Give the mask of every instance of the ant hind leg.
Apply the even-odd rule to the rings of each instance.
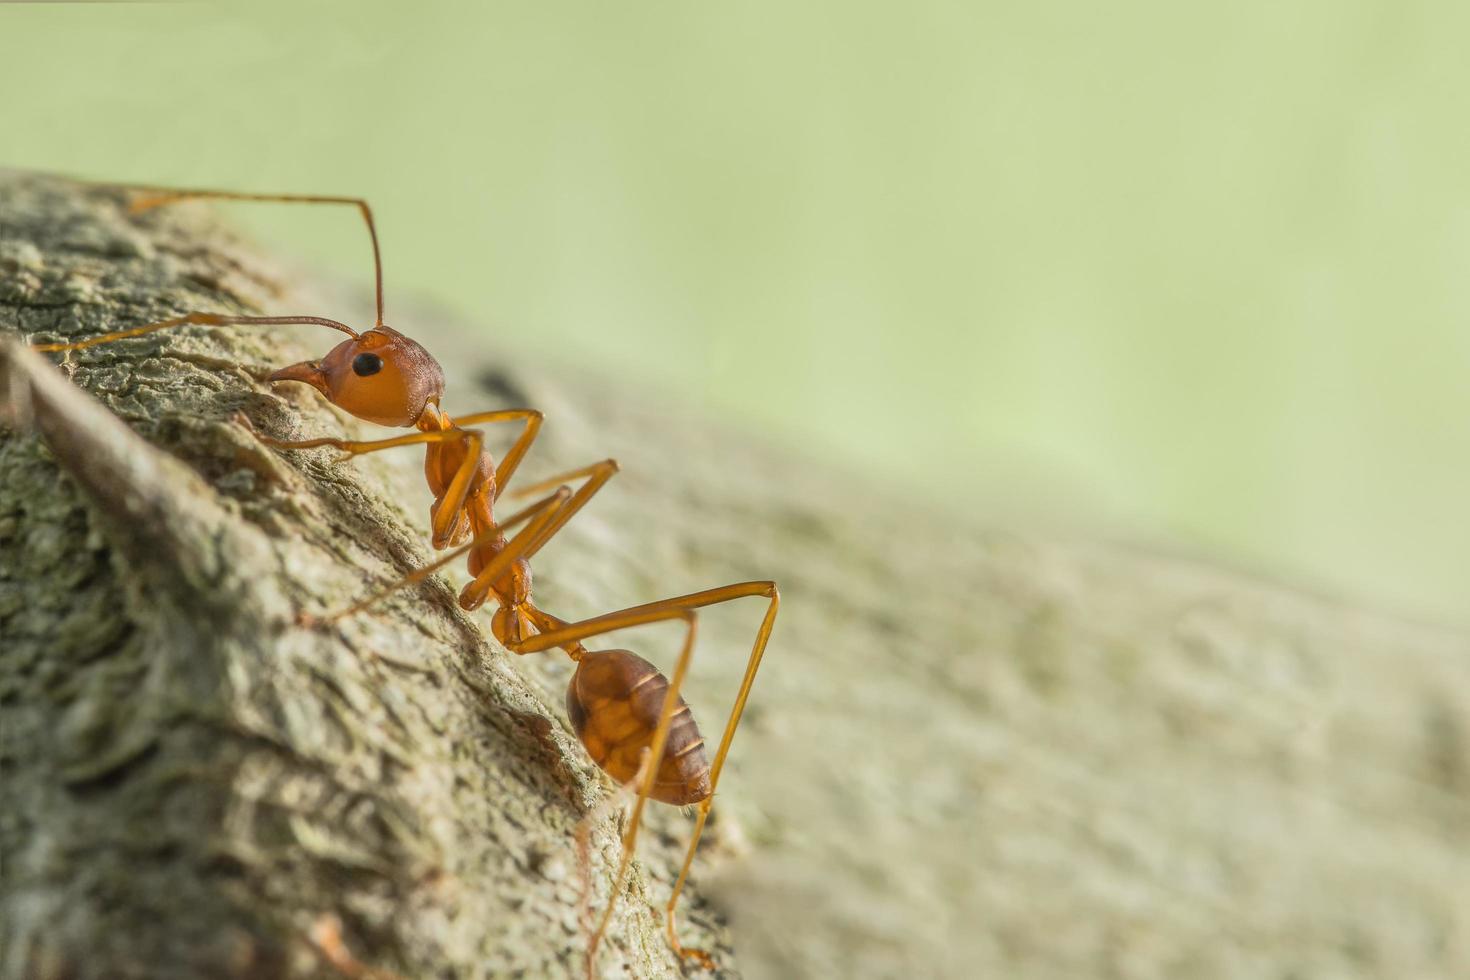
[[[661,706],[656,727],[634,780],[638,787],[637,799],[623,836],[623,849],[608,902],[590,939],[586,953],[589,980],[594,980],[597,950],[607,930],[628,877],[643,813],[658,776],[670,728],[680,700],[679,693],[691,663],[697,632],[697,612],[688,608],[666,607],[655,610],[641,610],[634,621],[622,621],[617,613],[576,624],[569,624],[547,633],[540,634],[524,644],[508,645],[513,652],[528,653],[595,636],[628,626],[678,619],[686,623],[685,639]],[[558,637],[555,642],[540,642],[554,634]]]
[[[676,695],[692,653],[695,625],[695,610],[740,598],[759,597],[768,599],[767,610],[758,629],[736,698],[710,769],[708,796],[699,802],[695,827],[671,895],[665,908],[666,932],[671,947],[681,958],[694,960],[704,967],[713,967],[713,957],[705,950],[683,947],[677,938],[675,926],[676,909],[713,802],[718,781],[767,646],[779,608],[779,590],[773,581],[757,581],[734,584],[645,604],[566,625],[545,616],[551,628],[510,647],[516,653],[531,653],[564,645],[623,628],[677,618],[688,618],[689,634],[669,688],[671,697]],[[673,705],[667,699],[650,747],[655,760],[661,760]],[[636,831],[643,804],[653,782],[648,779],[635,810],[629,833]],[[593,941],[594,949],[606,926],[611,913],[609,908]],[[631,847],[626,850],[618,881],[619,890],[631,853]]]
[[[641,787],[652,769],[653,756],[649,748],[644,748],[638,769],[632,778],[616,787],[615,791],[589,810],[578,822],[576,829],[577,862],[581,887],[579,919],[590,936],[596,931],[592,921],[591,903],[593,893],[592,870],[592,832],[616,809],[621,809],[631,800],[636,801]],[[595,946],[589,943],[587,966],[589,980],[595,977]],[[630,839],[625,829],[621,839],[624,853],[630,852],[637,842]],[[611,902],[618,893],[621,887],[616,887],[609,897]]]

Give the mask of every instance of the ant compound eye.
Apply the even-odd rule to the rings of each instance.
[[[352,368],[355,374],[361,377],[365,377],[378,373],[383,365],[382,359],[376,354],[365,352],[356,356],[352,363]]]

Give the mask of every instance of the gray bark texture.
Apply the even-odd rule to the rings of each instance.
[[[230,418],[240,410],[277,436],[393,434],[354,423],[309,391],[272,391],[259,380],[273,367],[323,354],[341,336],[319,328],[179,330],[68,355],[62,376],[30,352],[9,348],[0,372],[11,423],[0,444],[0,777],[0,974],[28,978],[341,976],[317,954],[312,937],[335,916],[348,952],[363,963],[419,977],[578,976],[586,940],[574,829],[609,789],[569,731],[554,683],[530,676],[459,611],[442,580],[412,591],[327,633],[295,627],[297,610],[330,610],[428,559],[421,452],[408,449],[342,461],[334,451],[275,454]],[[196,204],[131,217],[123,193],[12,173],[0,179],[0,327],[8,336],[82,337],[196,310],[324,313]],[[651,892],[666,895],[676,854],[655,832],[600,959],[605,976],[676,974]],[[598,818],[592,840],[600,910],[619,851],[615,806]],[[714,946],[731,974],[729,949],[696,892],[685,918],[686,941]]]
[[[537,599],[566,619],[728,582],[771,577],[782,584],[782,615],[725,775],[684,930],[736,969],[712,909],[726,913],[742,973],[754,977],[1462,978],[1470,975],[1470,639],[1165,553],[989,529],[917,505],[651,401],[610,378],[583,379],[485,346],[486,331],[425,311],[401,318],[390,290],[389,321],[435,350],[448,371],[450,412],[530,404],[549,416],[528,477],[616,455],[624,471],[537,559]],[[555,655],[513,658],[488,641],[438,579],[324,635],[291,627],[294,612],[327,610],[425,559],[426,496],[414,451],[341,461],[330,453],[275,454],[228,420],[240,409],[273,436],[368,433],[307,392],[263,386],[268,369],[325,350],[332,338],[289,329],[191,330],[69,356],[71,384],[8,396],[39,425],[0,444],[0,703],[4,713],[0,910],[5,976],[329,975],[306,937],[324,914],[340,916],[346,945],[363,960],[414,976],[554,976],[578,968],[576,824],[611,793],[567,730],[560,702],[570,665]],[[91,334],[195,308],[341,315],[341,299],[310,295],[194,205],[128,218],[117,194],[13,175],[0,182],[0,325],[46,336]],[[661,806],[603,966],[607,976],[673,973],[656,921],[689,821]],[[737,604],[707,613],[687,693],[708,737],[715,737],[742,668],[760,609]],[[599,906],[618,850],[612,809],[592,822]],[[667,667],[679,637],[651,626],[628,641]],[[82,388],[107,409],[64,397]]]

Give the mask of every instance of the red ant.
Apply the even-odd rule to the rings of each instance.
[[[249,316],[196,312],[75,342],[35,345],[39,351],[73,351],[186,325],[321,325],[349,335],[322,358],[280,368],[268,380],[308,383],[339,408],[377,425],[418,429],[417,433],[370,441],[321,438],[287,442],[259,435],[263,443],[278,449],[333,447],[351,456],[419,443],[426,446],[425,476],[435,499],[430,510],[433,548],[456,550],[350,607],[326,617],[301,617],[321,625],[356,613],[467,553],[471,582],[460,592],[459,603],[468,612],[493,599],[498,607],[490,624],[495,637],[516,655],[561,648],[577,665],[567,691],[567,716],[592,759],[618,783],[637,788],[637,799],[623,835],[623,851],[613,891],[587,949],[589,974],[629,870],[644,805],[649,798],[676,806],[697,805],[697,815],[691,841],[665,910],[667,939],[675,953],[712,969],[713,960],[707,951],[680,946],[674,927],[675,910],[710,810],[719,777],[780,607],[777,586],[773,581],[744,582],[643,604],[569,624],[532,603],[530,560],[619,469],[612,458],[519,488],[517,497],[556,487],[554,492],[498,523],[492,511],[540,431],[543,413],[532,409],[505,409],[452,417],[439,408],[445,383],[441,366],[423,346],[384,323],[382,262],[372,213],[365,200],[349,197],[263,194],[133,187],[143,195],[130,204],[133,214],[188,198],[349,205],[360,211],[372,242],[375,271],[376,321],[362,334],[337,321],[317,316]],[[712,764],[688,705],[679,694],[694,650],[698,608],[747,597],[769,600],[730,715]],[[590,651],[580,642],[627,627],[676,619],[686,624],[683,644],[671,680],[640,656],[625,650]],[[524,427],[497,467],[474,425],[520,421]],[[566,484],[583,480],[575,492]],[[505,532],[524,524],[511,538]]]

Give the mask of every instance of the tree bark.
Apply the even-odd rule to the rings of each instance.
[[[430,558],[422,531],[425,495],[410,452],[339,461],[331,451],[276,454],[231,418],[242,410],[275,436],[384,434],[357,424],[310,393],[261,383],[271,368],[315,356],[340,338],[313,328],[175,330],[65,356],[62,373],[9,342],[0,360],[10,424],[0,445],[0,705],[4,709],[0,819],[0,974],[15,978],[338,977],[318,948],[335,921],[347,953],[365,965],[417,977],[579,976],[586,939],[574,830],[609,789],[566,726],[558,694],[483,636],[438,579],[324,633],[294,626],[295,613],[335,608]],[[194,204],[130,216],[122,193],[28,174],[0,176],[0,326],[8,337],[80,338],[193,310],[323,313],[319,300],[285,287],[276,269]],[[646,850],[657,889],[639,865],[599,960],[606,975],[675,976],[659,913],[676,858],[667,844]],[[714,947],[725,975],[734,975],[729,948],[696,887],[684,915],[685,942]],[[604,904],[620,847],[611,809],[592,826],[596,909]]]
[[[566,619],[734,581],[776,577],[783,591],[782,615],[719,790],[709,857],[694,876],[703,887],[684,924],[689,940],[724,946],[707,899],[728,915],[741,971],[760,977],[1470,977],[1470,640],[1463,631],[1423,625],[1171,554],[997,529],[882,492],[866,474],[842,473],[664,406],[610,377],[587,378],[485,345],[486,334],[427,312],[397,320],[393,324],[427,343],[447,367],[450,411],[528,405],[548,412],[527,478],[616,455],[624,471],[537,559],[537,598]],[[512,658],[486,640],[437,579],[326,636],[290,628],[293,613],[334,607],[425,558],[426,495],[414,452],[337,462],[329,453],[273,454],[228,420],[240,408],[274,436],[336,434],[356,427],[309,393],[261,385],[268,369],[323,351],[330,340],[303,331],[192,330],[68,357],[72,396],[90,390],[108,412],[52,411],[37,394],[30,414],[55,442],[11,434],[0,447],[0,709],[4,712],[0,963],[8,976],[329,975],[305,937],[325,913],[342,917],[346,945],[363,960],[415,976],[554,975],[579,965],[574,825],[609,789],[569,734],[560,705],[569,665],[555,656]],[[128,219],[117,196],[33,177],[0,180],[0,323],[35,333],[89,334],[194,308],[339,314],[341,300],[281,292],[282,274],[193,205]],[[603,971],[655,977],[674,970],[648,903],[662,904],[689,823],[661,806]],[[687,696],[712,741],[745,662],[759,609],[731,607],[704,616]],[[599,905],[618,851],[610,817],[594,838]],[[651,626],[641,651],[668,666],[679,637]],[[987,488],[975,487],[970,514],[987,512]]]

